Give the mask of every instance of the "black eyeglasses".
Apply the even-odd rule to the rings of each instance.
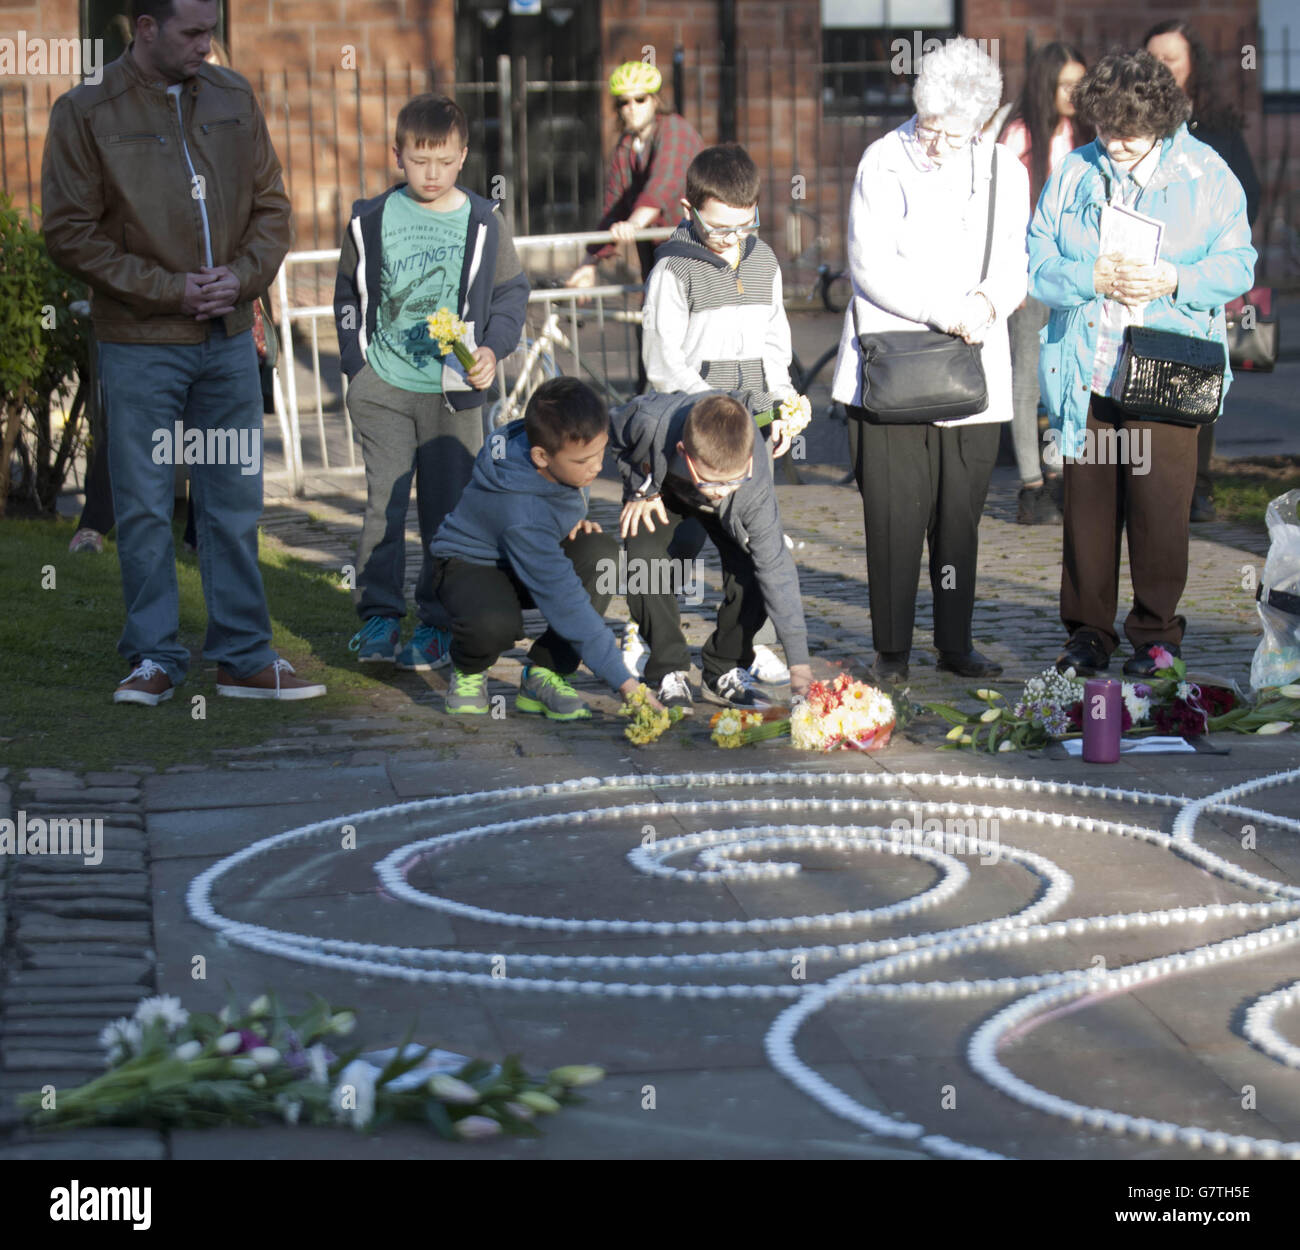
[[[635,96],[637,97],[626,96],[620,99],[616,104],[616,110],[621,110],[629,104],[642,104],[652,97],[647,95]]]

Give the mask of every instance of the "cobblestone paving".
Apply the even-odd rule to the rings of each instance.
[[[996,471],[980,533],[980,556],[974,631],[977,647],[1006,666],[1004,682],[1018,684],[1053,661],[1064,642],[1058,614],[1061,528],[1016,525],[1018,481],[1012,469]],[[804,484],[778,486],[782,518],[794,542],[813,656],[828,663],[868,666],[873,659],[861,507],[856,488],[838,484],[839,472],[831,465],[803,466]],[[1247,526],[1215,523],[1193,527],[1187,588],[1181,606],[1189,621],[1183,650],[1193,671],[1211,672],[1245,683],[1259,634],[1252,576],[1257,576],[1267,552],[1267,534]],[[298,555],[323,567],[340,568],[354,559],[360,522],[356,495],[340,494],[309,500],[282,500],[268,507],[264,528]],[[912,665],[912,689],[921,698],[953,694],[953,683],[935,671],[932,644],[932,599],[922,564]],[[703,555],[707,592],[703,605],[682,607],[688,640],[696,648],[710,632],[718,601],[721,575],[714,550],[707,543]],[[618,484],[601,478],[593,488],[591,515],[607,529],[614,529],[618,513]],[[418,571],[419,537],[413,508],[408,517],[408,598]],[[1120,622],[1131,604],[1126,554],[1121,572]],[[615,626],[627,619],[625,601],[616,597],[605,616]],[[504,659],[492,674],[508,681],[519,665]],[[541,618],[533,613],[525,621],[535,627]],[[439,690],[445,687],[437,676],[431,684]]]

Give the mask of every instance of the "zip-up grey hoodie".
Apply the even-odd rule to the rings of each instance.
[[[446,517],[429,547],[434,557],[454,557],[471,563],[512,569],[528,590],[549,624],[575,646],[592,672],[617,690],[630,675],[611,631],[593,607],[574,567],[559,545],[587,514],[587,494],[581,489],[544,479],[532,462],[523,420],[514,421],[492,436],[476,458],[472,476],[453,512]]]
[[[766,608],[785,652],[789,666],[809,663],[807,636],[796,565],[784,541],[769,456],[756,444],[752,477],[717,505],[717,516],[724,530],[751,557]],[[673,478],[674,489],[689,496],[693,487],[689,477],[682,479],[672,470],[687,416],[694,405],[716,391],[699,394],[653,394],[640,396],[626,405],[611,410],[611,445],[624,485],[624,502],[660,495],[666,479]],[[753,400],[749,392],[725,392],[743,403]]]

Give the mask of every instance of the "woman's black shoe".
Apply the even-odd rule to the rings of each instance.
[[[871,671],[872,677],[879,683],[906,680],[909,672],[910,651],[893,652],[877,651]]]
[[[1151,651],[1155,646],[1163,647],[1173,658],[1180,658],[1180,645],[1171,643],[1145,643],[1137,647],[1132,658],[1125,662],[1123,669],[1125,676],[1150,677],[1157,671],[1157,664],[1151,657]]]
[[[1093,636],[1084,635],[1072,637],[1055,663],[1057,670],[1063,672],[1072,667],[1078,676],[1091,676],[1108,668],[1109,664],[1109,657],[1100,641]]]
[[[1036,487],[1022,487],[1019,493],[1017,523],[1028,525],[1037,525],[1062,524],[1063,515],[1047,484]]]
[[[994,678],[1000,676],[1004,668],[995,661],[989,659],[975,650],[965,653],[941,652],[936,666],[939,671],[948,672],[967,678]]]

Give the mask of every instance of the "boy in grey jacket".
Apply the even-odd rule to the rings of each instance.
[[[669,546],[680,522],[693,517],[717,547],[723,566],[724,596],[715,631],[701,651],[705,693],[717,702],[750,709],[766,705],[746,670],[753,657],[753,637],[769,615],[789,661],[791,695],[803,696],[811,680],[806,630],[796,567],[784,541],[769,458],[757,443],[757,429],[748,408],[733,395],[711,392],[704,395],[656,394],[642,396],[611,413],[611,443],[624,484],[621,534],[626,543],[629,612],[650,649],[644,677],[665,705],[691,710],[690,657],[681,626],[676,597],[670,590],[638,594],[648,588],[671,586],[669,578],[653,574],[667,567]]]
[[[647,281],[643,305],[643,353],[647,378],[655,391],[701,393],[710,390],[753,391],[756,420],[774,458],[787,453],[793,440],[776,413],[780,402],[795,395],[789,372],[792,355],[790,330],[784,307],[780,268],[773,250],[758,237],[760,173],[743,146],[728,142],[699,152],[687,170],[685,198],[679,201],[688,214],[671,238],[655,250],[656,263]],[[788,672],[767,645],[777,640],[770,623],[760,629],[751,674],[758,681],[780,683],[788,679]],[[699,525],[687,522],[678,535],[672,555],[694,558],[706,539]]]

